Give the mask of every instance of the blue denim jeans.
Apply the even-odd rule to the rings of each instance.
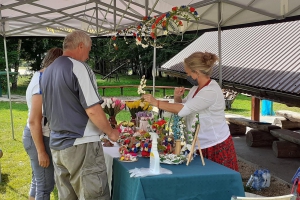
[[[33,140],[31,136],[30,129],[26,126],[23,133],[23,144],[26,151],[30,158],[30,160],[32,171],[32,177],[31,186],[29,194],[31,197],[35,197],[35,200],[50,200],[50,195],[54,188],[55,183],[54,178],[54,169],[52,161],[52,157],[51,152],[49,146],[49,137],[43,137],[44,142],[46,151],[50,158],[50,165],[46,168],[44,168],[39,165],[38,158],[38,154]]]

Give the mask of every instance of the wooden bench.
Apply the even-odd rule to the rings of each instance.
[[[232,124],[244,127],[248,127],[253,128],[247,132],[246,137],[246,144],[251,147],[268,146],[272,146],[272,143],[278,139],[271,134],[269,130],[280,129],[280,127],[272,125],[273,124],[269,123],[255,121],[241,117],[230,116],[226,116],[226,120],[230,123],[229,126]],[[240,130],[244,130],[246,129],[242,129]]]

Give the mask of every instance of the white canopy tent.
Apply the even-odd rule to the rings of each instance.
[[[156,16],[169,11],[176,6],[180,7],[184,1],[180,0],[80,0],[0,0],[0,34],[4,39],[4,44],[6,64],[7,78],[9,84],[8,63],[6,49],[6,37],[26,37],[30,36],[53,37],[62,37],[73,30],[78,29],[84,30],[91,36],[103,36],[113,34],[116,30],[123,29],[129,26],[138,24],[141,20],[143,16]],[[219,29],[218,40],[221,41],[221,27],[229,28],[236,25],[241,25],[250,26],[257,22],[274,23],[274,20],[291,20],[300,19],[300,0],[189,0],[184,2],[188,6],[194,7],[200,16],[200,20],[192,20],[193,23],[189,23],[189,26],[184,27],[183,32],[188,31],[208,29]],[[220,85],[222,80],[222,59],[221,44],[219,41],[219,55],[220,59],[219,64],[220,67],[219,74]],[[11,110],[12,133],[14,136],[12,111]],[[8,94],[10,99],[10,91],[8,86]],[[154,61],[153,70],[156,67]]]

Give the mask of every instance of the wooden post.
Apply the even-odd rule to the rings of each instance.
[[[258,121],[260,121],[260,99],[257,98],[252,96],[251,99],[251,120]]]

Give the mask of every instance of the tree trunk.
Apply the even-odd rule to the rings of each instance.
[[[277,117],[279,118],[275,118],[273,124],[282,128],[283,129],[300,129],[300,122],[293,122],[289,120],[284,117]]]
[[[272,146],[273,141],[279,140],[277,138],[273,136],[268,132],[258,130],[254,129],[251,129],[251,130],[247,132],[246,137],[246,144],[251,147],[271,146]]]
[[[272,148],[274,153],[277,158],[299,158],[300,156],[300,146],[290,142],[286,141],[274,141],[272,145]]]

